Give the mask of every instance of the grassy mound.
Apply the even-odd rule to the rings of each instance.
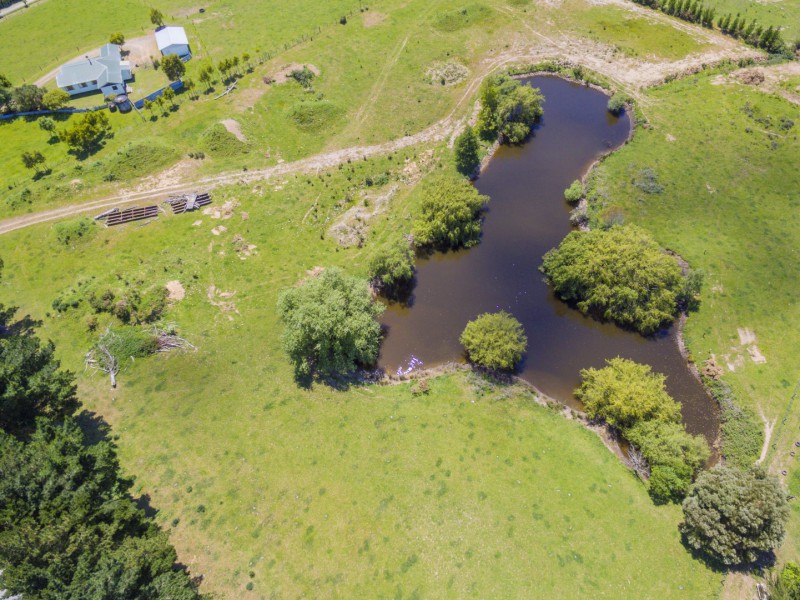
[[[116,152],[108,161],[106,165],[106,173],[104,178],[109,181],[125,181],[139,177],[143,173],[147,173],[166,166],[178,158],[178,154],[174,149],[155,142],[146,141],[127,146]]]
[[[249,148],[247,144],[239,140],[234,134],[229,132],[222,124],[217,123],[206,130],[201,136],[201,145],[204,151],[208,152],[211,156],[222,157],[234,157],[249,152]]]
[[[327,100],[304,101],[306,100],[295,103],[288,109],[288,116],[296,127],[304,131],[319,131],[333,123],[345,112],[338,106],[332,102]]]

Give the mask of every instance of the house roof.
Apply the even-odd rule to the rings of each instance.
[[[97,81],[99,87],[109,84],[121,84],[123,81],[121,69],[121,55],[119,46],[112,44],[106,44],[100,48],[100,56],[95,58],[86,58],[80,61],[63,65],[57,75],[56,80],[59,87],[71,86]]]
[[[159,50],[162,50],[173,45],[188,45],[188,39],[183,27],[175,26],[165,26],[155,32],[156,40]]]

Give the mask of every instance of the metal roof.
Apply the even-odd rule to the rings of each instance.
[[[173,45],[188,45],[189,42],[183,27],[175,26],[165,26],[155,32],[156,41],[160,51]]]
[[[98,82],[99,87],[109,84],[119,84],[123,83],[121,71],[121,55],[119,45],[107,44],[100,48],[100,56],[95,58],[86,58],[80,61],[63,65],[57,75],[56,80],[59,87],[73,86],[94,81]]]

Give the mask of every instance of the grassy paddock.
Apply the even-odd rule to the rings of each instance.
[[[699,366],[713,353],[740,404],[772,421],[788,420],[775,431],[781,435],[769,456],[774,470],[796,472],[797,466],[789,455],[795,440],[800,438],[800,422],[796,411],[786,411],[800,373],[800,344],[794,332],[800,331],[800,313],[797,309],[796,289],[800,274],[794,241],[800,237],[800,198],[796,192],[800,184],[797,161],[800,151],[798,123],[790,128],[787,119],[796,119],[796,107],[779,97],[770,96],[738,84],[714,85],[714,72],[673,83],[649,92],[659,108],[648,111],[652,128],[640,130],[629,144],[607,159],[597,173],[595,219],[636,222],[653,232],[660,243],[685,257],[692,267],[705,271],[705,283],[700,310],[688,319],[685,334],[688,347]],[[638,173],[647,168],[653,169],[663,193],[647,193],[636,185]],[[767,362],[755,362],[750,355],[751,343],[742,343],[740,329],[755,333],[755,345]],[[800,554],[797,535],[792,535],[785,553],[796,559]]]
[[[340,393],[319,385],[307,391],[297,387],[281,347],[275,304],[280,288],[293,284],[315,265],[342,265],[362,273],[369,254],[403,219],[380,219],[364,250],[337,250],[332,240],[320,239],[331,219],[362,197],[366,177],[390,171],[392,185],[402,164],[420,159],[416,148],[405,155],[350,164],[318,177],[291,177],[259,190],[232,187],[217,194],[216,203],[235,199],[242,204],[227,221],[192,215],[162,218],[148,226],[101,229],[65,247],[52,226],[36,226],[0,238],[0,254],[7,264],[0,300],[18,302],[35,318],[43,318],[42,335],[55,339],[65,366],[80,372],[82,357],[96,335],[86,330],[86,304],[56,315],[49,303],[84,280],[103,286],[142,279],[149,285],[179,279],[187,293],[166,315],[199,350],[195,353],[160,355],[127,363],[112,394],[104,377],[80,375],[80,390],[88,408],[105,416],[113,424],[126,470],[137,475],[137,492],[149,495],[185,563],[206,576],[206,589],[232,598],[252,581],[257,594],[480,596],[503,597],[541,592],[563,596],[668,597],[686,594],[706,598],[718,589],[719,578],[691,559],[677,540],[678,509],[653,507],[643,487],[591,433],[536,404],[524,392],[476,386],[461,375],[433,380],[429,395],[414,397],[408,386],[354,388]],[[258,248],[242,261],[233,248],[236,233]],[[393,213],[402,215],[416,199],[403,191],[393,200]],[[208,286],[233,293],[228,306]],[[218,224],[228,227],[219,237],[210,232]],[[659,577],[642,577],[642,566]]]

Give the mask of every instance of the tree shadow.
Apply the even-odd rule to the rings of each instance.
[[[151,496],[145,493],[137,498],[133,499],[135,504],[137,508],[143,511],[148,518],[153,519],[158,514],[158,510],[153,507],[151,503]]]
[[[38,181],[51,174],[52,174],[52,170],[51,168],[47,168],[46,170],[37,171],[32,178],[34,181]]]
[[[83,432],[87,443],[91,446],[95,445],[101,442],[111,442],[111,427],[102,416],[95,412],[84,410],[74,419]]]
[[[34,319],[28,314],[10,324],[9,323],[18,309],[15,307],[5,307],[0,304],[0,335],[16,337],[33,335],[36,329],[42,325],[43,321]]]
[[[761,552],[758,559],[754,562],[737,565],[726,565],[714,557],[695,548],[689,544],[686,534],[681,531],[681,543],[694,560],[699,562],[717,574],[740,573],[746,574],[771,569],[777,564],[777,559],[774,550],[770,550]]]
[[[360,367],[349,373],[326,374],[314,371],[310,373],[300,373],[296,371],[294,376],[296,384],[303,389],[307,390],[311,390],[315,384],[323,385],[337,391],[347,391],[354,387],[360,387],[378,382],[383,379],[385,374],[382,368],[375,367],[371,368],[367,367]]]

